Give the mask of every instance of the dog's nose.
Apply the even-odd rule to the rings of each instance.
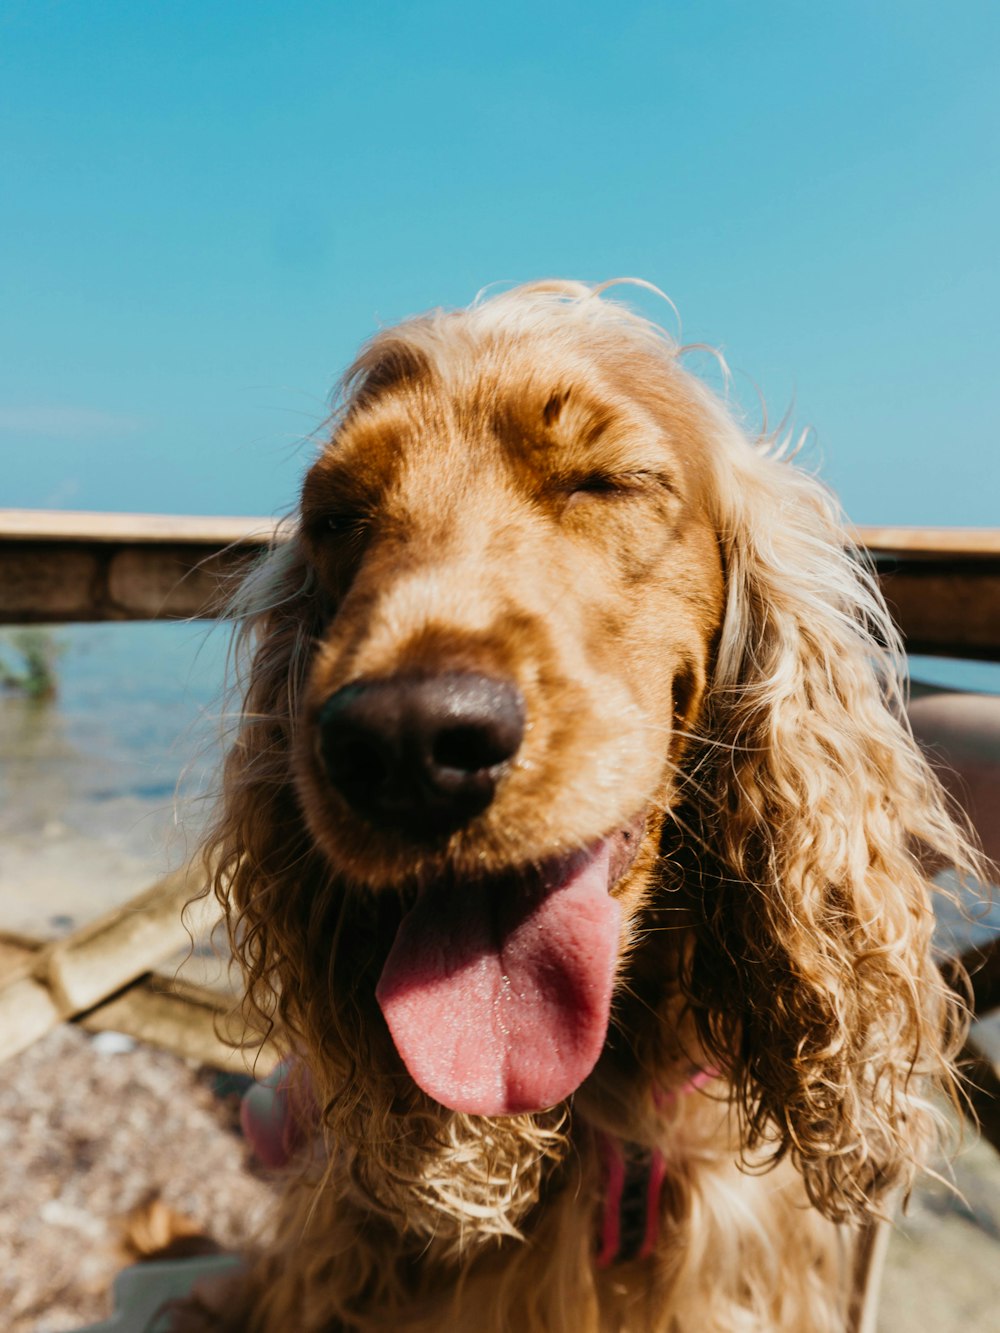
[[[523,696],[515,684],[470,672],[456,671],[427,676],[403,674],[349,684],[328,697],[319,714],[319,749],[329,780],[358,812],[380,826],[401,828],[412,834],[436,834],[456,830],[487,808],[494,796],[498,779],[520,747],[524,733],[525,712]]]

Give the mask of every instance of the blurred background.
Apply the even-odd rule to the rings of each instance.
[[[732,405],[751,427],[809,429],[803,464],[821,472],[857,524],[995,526],[1000,522],[1000,267],[997,262],[1000,7],[986,0],[946,6],[923,0],[844,0],[836,6],[740,0],[472,5],[452,0],[311,3],[0,0],[0,506],[232,515],[286,512],[321,435],[332,386],[362,339],[379,326],[434,305],[467,304],[483,286],[545,277],[642,277],[662,288],[678,310],[644,293],[635,302],[685,341],[720,348],[733,372]],[[52,939],[135,892],[181,855],[215,764],[225,637],[197,625],[100,625],[0,633],[0,927]],[[1000,692],[1000,666],[923,660],[914,669],[923,679]],[[996,1204],[969,1204],[968,1236],[1000,1236]],[[709,357],[691,363],[718,382]]]

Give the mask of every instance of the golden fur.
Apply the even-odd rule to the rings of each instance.
[[[323,1144],[288,1187],[275,1238],[235,1288],[208,1298],[180,1326],[250,1330],[520,1333],[717,1333],[842,1330],[852,1229],[909,1184],[938,1134],[929,1091],[951,1087],[963,1016],[931,958],[931,891],[920,862],[939,857],[972,874],[977,858],[908,730],[900,692],[899,644],[872,574],[850,543],[831,495],[766,441],[750,441],[661,330],[583,284],[548,282],[511,290],[456,313],[433,312],[376,335],[347,374],[330,441],[307,476],[295,530],[250,574],[236,600],[247,670],[240,731],[226,761],[223,802],[205,853],[245,978],[253,1030],[274,1028],[307,1069],[323,1110]],[[618,981],[607,1045],[595,1071],[567,1103],[541,1113],[490,1119],[444,1110],[416,1087],[399,1061],[375,1001],[374,988],[412,886],[438,873],[487,874],[586,846],[638,820],[641,852],[613,891],[623,906]],[[518,682],[530,721],[523,746],[491,805],[443,843],[426,845],[365,825],[325,781],[314,741],[319,706],[343,684],[404,669],[472,669]],[[592,1264],[601,1188],[595,1130],[663,1149],[669,1167],[658,1253],[602,1272]],[[719,1071],[708,1087],[671,1098],[694,1066]]]

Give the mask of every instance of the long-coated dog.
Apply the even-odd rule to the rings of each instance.
[[[176,1326],[276,1333],[828,1333],[844,1329],[857,1226],[906,1189],[939,1135],[932,1091],[952,1089],[963,1014],[933,962],[929,863],[976,869],[976,854],[908,730],[900,694],[899,643],[876,584],[824,487],[765,441],[751,441],[661,330],[594,288],[547,281],[407,321],[372,338],[347,374],[331,437],[306,477],[294,532],[249,577],[237,598],[248,669],[240,730],[226,762],[222,808],[206,849],[257,1029],[273,1029],[293,1055],[317,1117],[270,1242],[236,1282],[192,1304]]]

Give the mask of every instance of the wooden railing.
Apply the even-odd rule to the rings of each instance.
[[[275,522],[269,519],[0,510],[0,623],[36,624],[81,621],[170,619],[211,615],[217,611],[220,585],[275,539]],[[857,538],[871,553],[889,601],[911,652],[1000,661],[1000,530],[875,528],[858,528]]]
[[[281,538],[272,519],[0,510],[0,624],[177,619],[217,615],[224,591],[253,558]],[[233,1000],[225,989],[184,985],[156,975],[154,968],[188,938],[179,910],[198,886],[192,870],[177,873],[69,938],[44,946],[0,934],[0,1060],[17,1052],[60,1021],[75,1020],[92,1027],[111,1026],[209,1063],[231,1068],[238,1059],[217,1031]],[[869,550],[910,652],[1000,661],[1000,530],[860,528],[856,539]],[[974,1044],[969,1053],[976,1062],[977,1100],[987,1133],[1000,1147],[1000,1069],[984,1050]],[[971,951],[980,1012],[1000,1006],[1000,946]],[[211,926],[204,903],[190,924],[202,932]],[[266,1052],[257,1067],[267,1069],[270,1057]]]
[[[214,615],[218,609],[220,590],[248,561],[270,545],[275,537],[275,522],[269,519],[85,513],[79,512],[0,510],[0,623],[17,624],[176,619]]]

